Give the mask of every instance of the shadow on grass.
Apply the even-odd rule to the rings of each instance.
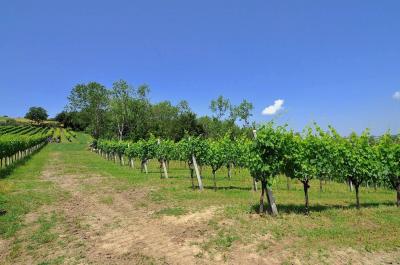
[[[0,169],[0,179],[3,179],[10,175],[16,168],[25,164],[29,160],[31,156],[29,156],[14,163],[4,168]]]
[[[342,209],[340,210],[349,209],[357,209],[356,204],[344,205],[324,205],[316,204],[318,205],[313,205],[309,206],[309,212],[323,212],[328,210],[337,209]],[[306,213],[304,205],[286,204],[277,204],[277,206],[279,213],[283,213],[288,214],[292,213],[299,214],[304,214]],[[381,202],[383,203],[362,203],[360,204],[360,208],[376,208],[380,206],[396,206],[395,203],[385,202]],[[260,204],[258,203],[253,205],[252,205],[250,209],[250,213],[256,214],[260,214],[259,209]]]
[[[238,190],[249,191],[253,189],[250,187],[243,187],[231,186],[227,186],[223,187],[225,186],[221,186],[217,187],[216,189],[217,191],[222,190]],[[204,186],[204,189],[213,190],[216,188],[214,186]]]
[[[24,165],[31,159],[33,155],[37,154],[43,147],[34,152],[28,156],[20,160],[16,161],[10,165],[6,167],[0,169],[0,179],[3,179],[10,175],[16,168]]]

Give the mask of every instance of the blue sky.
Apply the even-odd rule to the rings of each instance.
[[[283,109],[278,112],[279,121],[289,123],[292,128],[299,129],[315,120],[322,125],[332,124],[343,133],[370,127],[376,135],[390,128],[396,132],[400,130],[400,101],[392,97],[400,87],[400,1],[381,1],[231,1],[161,1],[21,1],[3,1],[0,6],[0,115],[23,116],[29,106],[44,106],[51,116],[62,110],[72,87],[77,83],[95,81],[111,86],[112,82],[122,78],[135,85],[146,83],[151,87],[151,100],[155,102],[167,99],[175,103],[182,99],[188,100],[193,110],[201,115],[209,114],[209,101],[219,95],[230,98],[233,103],[238,103],[244,98],[255,104],[254,119],[259,122],[266,121],[277,116],[265,116],[260,113],[278,99],[284,100]]]

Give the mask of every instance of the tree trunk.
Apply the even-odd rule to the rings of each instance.
[[[216,174],[216,173],[213,169],[212,173],[213,175],[214,187],[214,191],[217,191]]]
[[[262,179],[261,184],[261,194],[260,199],[259,212],[260,214],[264,214],[265,213],[264,206],[264,197],[266,189],[267,184],[265,180],[264,182]]]
[[[323,190],[323,181],[324,180],[320,179],[320,192],[324,191]]]
[[[306,181],[302,181],[304,190],[305,198],[305,210],[306,214],[309,214],[309,204],[308,189],[310,188],[309,183],[309,182],[307,179]]]
[[[359,185],[360,184],[356,183],[354,185],[356,193],[356,205],[357,209],[360,209],[359,193]]]
[[[290,179],[291,178],[287,177],[287,190],[290,190],[291,189],[290,184]]]
[[[353,192],[353,184],[351,180],[351,179],[348,180],[350,191],[351,192]]]
[[[397,207],[400,207],[400,183],[398,183],[397,188]]]
[[[231,173],[232,165],[230,162],[228,165],[228,177],[230,181],[231,179]]]

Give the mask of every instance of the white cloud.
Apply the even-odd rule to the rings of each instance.
[[[393,99],[398,100],[400,100],[400,91],[396,91],[393,95]]]
[[[276,100],[275,100],[273,105],[267,107],[262,111],[262,115],[273,115],[275,114],[282,109],[283,109],[284,100],[280,99]]]

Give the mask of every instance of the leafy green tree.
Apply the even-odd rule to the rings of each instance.
[[[229,99],[225,99],[221,94],[216,100],[212,100],[210,104],[210,108],[213,113],[215,114],[215,118],[219,120],[221,120],[227,113],[230,110],[231,106]]]
[[[30,107],[28,112],[26,113],[25,118],[28,119],[32,120],[39,124],[40,123],[46,120],[47,120],[48,116],[47,112],[44,108],[40,107]]]
[[[196,114],[190,111],[188,112],[184,112],[179,114],[176,120],[176,121],[173,132],[173,138],[175,141],[179,141],[185,137],[185,134],[196,136],[204,135],[204,131],[202,126],[199,123],[197,119]]]
[[[253,104],[247,101],[248,100],[243,100],[238,106],[234,107],[233,108],[232,110],[235,116],[239,118],[244,124],[244,127],[249,127],[250,125],[250,119],[252,115],[252,110],[254,109]]]
[[[109,91],[102,85],[95,82],[91,82],[87,84],[78,84],[73,88],[69,97],[69,106],[72,111],[84,112],[90,128],[89,128],[94,138],[99,138],[106,129],[106,112],[109,106]]]
[[[158,103],[151,106],[151,129],[152,133],[156,136],[164,139],[169,138],[174,138],[174,131],[176,130],[176,126],[178,118],[178,108],[174,106],[168,101],[163,101]]]
[[[133,87],[123,80],[120,80],[113,83],[112,89],[110,93],[110,109],[112,117],[113,117],[112,122],[116,124],[118,135],[119,140],[122,140],[125,132],[127,128],[127,124],[130,120],[131,113],[132,107],[132,98],[135,92]]]

